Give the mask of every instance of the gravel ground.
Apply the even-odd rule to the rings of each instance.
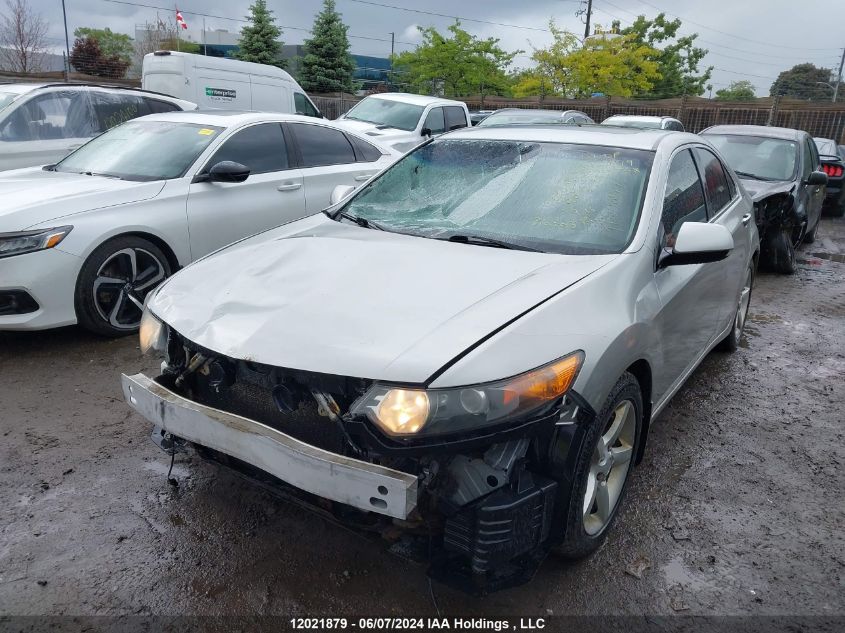
[[[36,334],[0,334],[0,615],[369,615],[435,615],[435,608],[423,568],[390,555],[384,548],[267,493],[222,468],[180,455],[173,470],[181,485],[173,489],[165,480],[169,459],[148,440],[149,425],[123,403],[118,380],[120,372],[154,371],[154,363],[139,356],[136,339],[106,340],[69,328]],[[824,219],[817,243],[803,247],[797,274],[790,277],[761,273],[757,278],[744,346],[734,355],[711,353],[653,426],[645,460],[635,472],[624,512],[604,547],[588,560],[572,565],[550,557],[529,585],[476,599],[434,584],[435,596],[442,614],[497,617],[562,615],[684,615],[845,616],[845,510],[842,468],[845,463],[845,220]]]

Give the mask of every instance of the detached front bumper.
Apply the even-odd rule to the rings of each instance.
[[[123,394],[130,406],[155,425],[178,437],[236,458],[266,472],[295,487],[318,496],[363,510],[405,520],[417,505],[418,479],[414,475],[336,454],[310,445],[259,422],[196,403],[183,397],[139,373],[132,376],[122,375]]]

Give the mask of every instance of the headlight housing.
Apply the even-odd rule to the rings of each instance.
[[[164,353],[167,347],[168,333],[167,326],[160,320],[145,306],[142,316],[139,330],[140,348],[142,354],[147,354],[153,352]]]
[[[0,233],[0,258],[7,257],[54,248],[71,232],[73,226],[65,226],[55,228],[9,233]]]
[[[352,415],[364,415],[381,430],[390,436],[400,438],[449,434],[524,419],[559,399],[571,388],[583,363],[584,355],[582,351],[577,351],[542,367],[511,378],[484,384],[442,389],[407,388],[377,383],[351,406]]]

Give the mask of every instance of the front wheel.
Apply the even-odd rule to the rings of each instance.
[[[633,375],[626,371],[617,382],[585,438],[578,458],[569,510],[565,519],[564,538],[556,550],[563,557],[573,559],[585,557],[597,549],[604,540],[617,514],[626,490],[641,436],[643,406],[640,385]]]
[[[769,251],[770,263],[775,271],[785,274],[792,274],[795,270],[796,259],[793,227],[789,226],[781,227],[771,238],[769,245]]]
[[[134,333],[139,328],[145,297],[157,286],[172,273],[167,257],[156,245],[145,239],[133,236],[122,236],[108,241],[96,248],[84,263],[77,281],[75,297],[75,305],[78,323],[90,331],[104,336],[115,337]]]
[[[719,344],[719,349],[723,351],[734,352],[738,349],[746,321],[749,309],[754,275],[753,266],[749,266],[743,287],[741,291],[735,316],[733,326],[730,333]]]

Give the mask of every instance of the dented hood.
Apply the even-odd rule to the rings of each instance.
[[[162,286],[148,304],[153,313],[187,339],[223,355],[270,365],[333,374],[420,384],[468,348],[554,294],[589,275],[618,255],[570,256],[526,252],[440,241],[391,233],[335,222],[319,214],[236,244],[181,271]]]
[[[751,196],[753,201],[757,202],[773,194],[789,192],[794,188],[794,182],[790,181],[763,181],[751,179],[741,179],[742,184]]]

